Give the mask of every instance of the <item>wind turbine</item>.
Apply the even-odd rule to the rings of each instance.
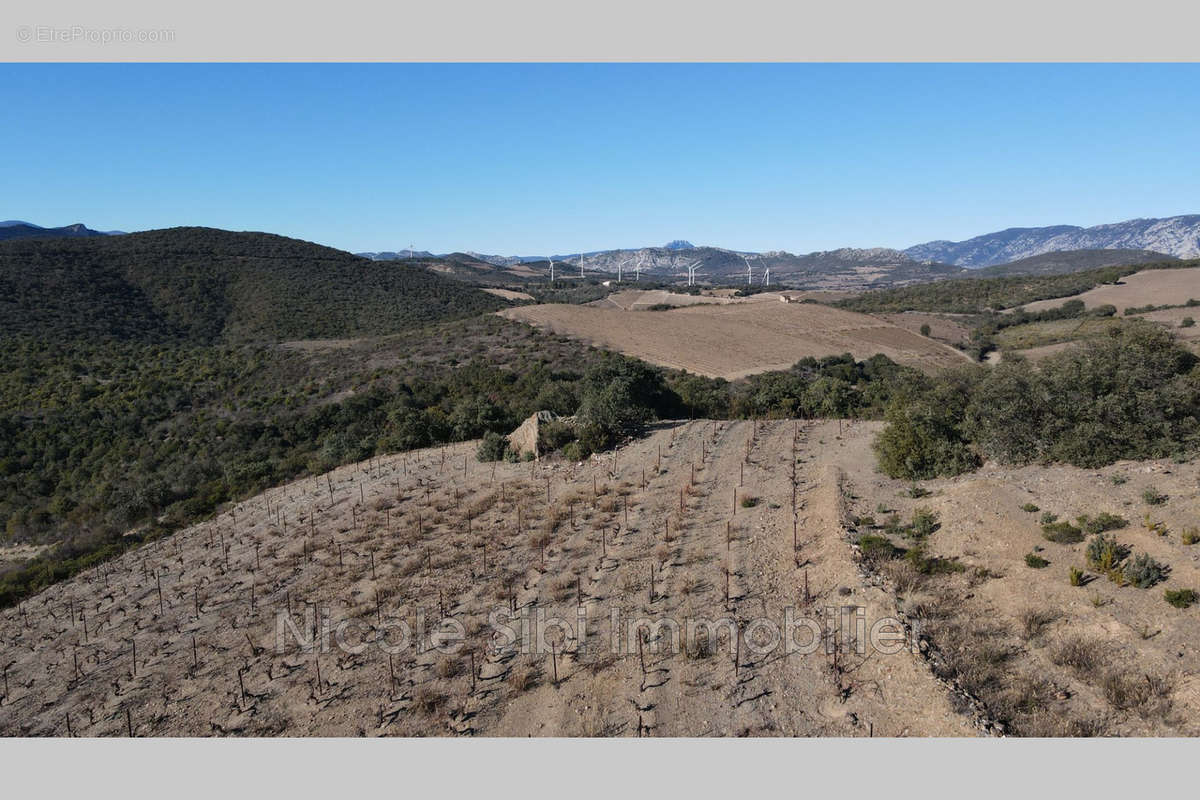
[[[555,278],[554,265],[554,261],[551,256],[549,259],[550,281],[551,285],[553,285]]]
[[[581,280],[584,276],[584,255],[581,251],[579,259],[580,275]]]
[[[635,281],[640,281],[640,271],[642,266],[644,255],[640,253],[637,257],[636,264],[636,268]]]
[[[747,268],[747,285],[751,285],[752,281],[752,270],[751,266],[750,261],[746,256],[742,256],[742,257],[746,264]]]
[[[693,286],[695,283],[695,273],[697,268],[701,265],[702,261],[698,260],[687,266],[689,276],[688,281],[688,286]]]
[[[622,282],[622,270],[623,266],[629,263],[633,259],[630,258],[618,263],[618,282]]]
[[[769,266],[765,270],[763,284],[765,286],[769,286],[770,273]]]
[[[414,255],[413,251],[414,249],[414,244],[410,242],[409,253],[410,251],[409,260],[412,260]]]

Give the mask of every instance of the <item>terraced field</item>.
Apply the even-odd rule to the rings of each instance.
[[[666,423],[603,459],[482,464],[473,459],[473,444],[372,460],[271,490],[208,521],[61,583],[1,615],[0,734],[43,736],[391,736],[970,736],[981,732],[1044,735],[1197,735],[1199,612],[1164,603],[1162,589],[1200,588],[1200,556],[1180,537],[1196,517],[1197,464],[1123,463],[1100,472],[1054,467],[995,470],[927,483],[918,491],[876,473],[870,445],[879,423],[789,421]],[[1150,590],[1111,582],[1086,566],[1083,542],[1047,542],[1033,506],[1068,519],[1104,511],[1127,520],[1116,534],[1124,545],[1168,564],[1167,580]],[[921,513],[933,516],[919,540],[906,524]],[[1068,581],[1071,567],[1082,568],[1082,587]],[[1149,507],[1140,498],[1151,490],[1164,499]]]
[[[973,721],[952,711],[949,695],[906,645],[901,627],[897,652],[858,654],[856,619],[885,619],[895,612],[887,592],[863,584],[842,524],[842,502],[832,464],[840,423],[707,422],[667,425],[609,458],[581,465],[559,462],[480,465],[467,447],[432,450],[357,465],[273,490],[209,522],[54,587],[5,614],[0,624],[7,686],[0,709],[0,734],[105,736],[148,735],[969,735]],[[815,620],[792,634],[806,652],[771,650],[763,619],[784,627],[786,608]],[[679,642],[661,619],[712,624]],[[408,625],[407,647],[358,646],[382,632],[396,646]],[[519,637],[515,644],[492,622],[493,613]],[[572,630],[538,626],[545,619],[563,620]],[[299,640],[318,627],[316,651]],[[840,626],[841,607],[863,609]]]

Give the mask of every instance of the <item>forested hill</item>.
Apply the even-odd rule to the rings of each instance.
[[[185,226],[112,237],[0,241],[0,337],[22,336],[204,344],[383,335],[444,319],[468,316],[503,307],[504,301],[421,268],[398,262],[376,262],[320,245],[270,234]]]

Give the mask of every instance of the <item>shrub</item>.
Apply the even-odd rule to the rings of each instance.
[[[1085,557],[1089,566],[1095,570],[1105,574],[1115,569],[1121,560],[1127,555],[1127,551],[1119,544],[1114,537],[1101,534],[1095,536],[1089,541],[1085,551]]]
[[[563,446],[562,451],[564,458],[571,461],[584,461],[590,454],[582,445],[579,441],[572,441]]]
[[[1102,649],[1096,642],[1078,637],[1072,637],[1062,642],[1051,654],[1051,661],[1057,665],[1069,667],[1084,676],[1092,675],[1100,666],[1101,661]]]
[[[537,674],[537,670],[529,664],[520,664],[513,667],[507,678],[507,682],[510,688],[516,692],[523,692],[529,688],[534,684]]]
[[[506,437],[493,431],[488,431],[483,436],[476,453],[478,460],[482,462],[498,461],[504,458],[508,445]]]
[[[966,396],[957,386],[949,385],[936,387],[915,397],[910,395],[895,397],[884,414],[888,425],[877,438],[874,444],[881,470],[890,477],[917,480],[959,474],[977,468],[982,461],[971,448],[961,430],[961,418]]]
[[[754,507],[758,504],[759,498],[747,495],[741,498],[740,505],[744,508],[750,508]]]
[[[954,560],[928,556],[923,545],[919,544],[906,551],[905,560],[919,573],[923,575],[936,575],[958,573],[965,571],[964,565]]]
[[[1106,531],[1120,529],[1124,528],[1128,526],[1128,521],[1119,516],[1113,515],[1106,512],[1102,512],[1094,518],[1081,517],[1080,521],[1082,525],[1089,533],[1098,534]]]
[[[927,489],[916,484],[912,484],[907,490],[907,494],[910,498],[919,499],[929,496],[932,493]]]
[[[1071,567],[1069,571],[1069,584],[1074,587],[1079,587],[1084,585],[1084,575],[1083,571],[1076,567]]]
[[[929,337],[931,332],[931,326],[927,323],[923,323],[920,327],[920,333],[922,336]]]
[[[539,426],[538,432],[539,446],[544,452],[549,452],[560,450],[566,445],[576,439],[576,434],[573,426],[559,420],[551,420]]]
[[[1021,510],[1030,513],[1034,513],[1040,510],[1038,506],[1032,503],[1026,503],[1021,506]]]
[[[875,562],[890,560],[899,556],[901,552],[886,536],[875,534],[868,534],[858,537],[858,544],[864,557]]]
[[[1187,328],[1195,326],[1195,320],[1191,316],[1187,316],[1182,318],[1178,326],[1182,328]]]
[[[931,510],[925,507],[921,507],[914,510],[910,527],[911,534],[915,537],[920,538],[925,538],[938,529],[938,515]]]
[[[1049,561],[1033,553],[1030,553],[1025,555],[1024,559],[1027,566],[1031,568],[1040,569],[1049,565]]]
[[[1164,590],[1164,599],[1171,605],[1177,608],[1188,608],[1197,601],[1197,593],[1191,589],[1169,590]]]
[[[1058,520],[1058,515],[1047,511],[1041,515],[1040,520],[1042,525],[1052,524]]]
[[[1022,629],[1022,633],[1025,639],[1032,639],[1037,637],[1047,625],[1055,621],[1058,617],[1057,613],[1051,610],[1035,609],[1030,608],[1022,611],[1018,616]]]
[[[1143,501],[1148,505],[1155,506],[1160,505],[1166,502],[1168,498],[1167,496],[1159,493],[1153,486],[1145,490],[1142,494]]]
[[[1200,529],[1192,527],[1184,529],[1181,535],[1181,541],[1183,545],[1189,546],[1197,543],[1200,539]]]
[[[1122,485],[1128,481],[1127,477],[1123,475],[1119,474],[1113,474],[1110,478],[1111,483],[1114,485]]]
[[[1082,542],[1084,537],[1082,530],[1065,521],[1055,523],[1043,524],[1042,529],[1044,538],[1050,541],[1061,544],[1072,544]]]
[[[1123,572],[1125,579],[1131,584],[1139,588],[1149,588],[1163,580],[1169,570],[1166,566],[1155,560],[1145,553],[1140,553],[1134,559],[1127,563]]]

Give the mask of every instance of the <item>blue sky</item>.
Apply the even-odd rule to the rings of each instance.
[[[190,224],[281,233],[354,251],[402,248],[532,254],[660,244],[675,238],[741,249],[805,252],[842,246],[907,246],[934,238],[960,239],[1006,227],[1114,222],[1134,217],[1200,213],[1200,65],[6,65],[0,65],[6,120],[0,128],[0,216],[49,225],[83,222],[94,228],[134,230]]]

